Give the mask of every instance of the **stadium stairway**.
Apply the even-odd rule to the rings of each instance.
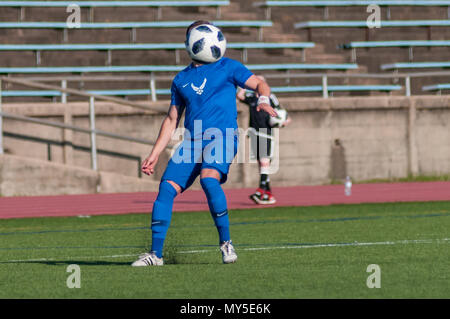
[[[402,27],[396,28],[365,29],[361,28],[319,28],[311,30],[312,36],[312,41],[316,44],[316,48],[305,52],[310,55],[320,54],[324,52],[328,55],[340,55],[344,62],[351,62],[351,52],[340,49],[339,45],[353,41],[367,41],[367,36],[372,41],[426,40],[450,40],[450,27]],[[312,21],[343,21],[366,20],[370,13],[366,13],[367,7],[361,6],[328,7],[326,18],[324,15],[324,8],[311,6],[312,7],[274,7],[271,11],[271,18],[274,24],[273,30],[281,25],[282,30],[287,33],[295,33],[298,37],[296,41],[308,41],[308,31],[294,28],[294,23]],[[409,48],[379,48],[375,49],[358,49],[358,60],[359,70],[354,72],[361,72],[378,73],[387,72],[380,69],[381,64],[408,61]],[[381,8],[381,19],[386,20],[448,20],[448,7],[430,6],[391,6],[388,11],[385,6]],[[450,51],[449,47],[435,47],[431,48],[419,47],[414,49],[414,62],[420,62],[447,61]],[[416,78],[411,82],[413,94],[423,94],[422,86],[436,84],[436,80],[442,82],[448,82],[448,78]],[[239,0],[241,5],[254,12],[258,12],[258,19],[265,18],[265,9],[253,7],[253,2]],[[382,84],[377,81],[358,79],[356,84]],[[412,69],[408,72],[435,71],[440,70],[416,70]],[[398,83],[392,79],[391,84]],[[387,84],[388,80],[384,80],[383,84]]]

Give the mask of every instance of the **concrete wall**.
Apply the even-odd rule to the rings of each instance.
[[[283,185],[326,183],[332,179],[330,175],[332,164],[331,157],[334,140],[339,139],[345,150],[345,166],[348,174],[357,181],[379,178],[406,177],[410,173],[416,175],[438,175],[450,172],[450,96],[426,96],[413,98],[397,97],[337,98],[326,101],[319,99],[306,100],[294,99],[283,100],[283,105],[289,110],[293,120],[292,126],[281,130],[280,151],[282,164],[279,173],[272,179]]]
[[[87,169],[39,160],[32,159],[24,157],[4,154],[0,156],[0,196],[7,196],[59,195],[70,194],[99,193],[130,192],[140,192],[152,190],[157,190],[158,182],[126,176],[120,174],[105,172],[97,172]]]
[[[450,96],[415,96],[410,98],[387,96],[383,97],[346,97],[325,99],[319,98],[281,98],[280,102],[289,112],[293,123],[279,131],[279,171],[270,177],[274,186],[327,183],[349,174],[356,181],[378,178],[405,177],[409,174],[434,175],[450,173]],[[52,162],[47,162],[47,145],[4,136],[4,145],[8,156],[2,156],[1,194],[5,196],[31,194],[108,192],[142,190],[155,190],[169,156],[169,151],[160,159],[156,176],[137,178],[138,162],[99,154],[99,167],[100,175],[90,170],[90,153],[74,150],[68,143],[66,147],[52,146]],[[155,141],[164,114],[160,112],[143,111],[107,103],[96,103],[97,129]],[[5,112],[69,123],[88,128],[88,103],[55,104],[7,104],[2,107]],[[71,143],[90,147],[89,135],[33,124],[4,119],[4,132],[15,133]],[[256,187],[259,179],[256,164],[233,164],[226,187]],[[101,137],[97,138],[98,149],[120,152],[145,158],[151,150],[151,146]],[[239,105],[239,125],[246,129],[248,121],[247,106]],[[167,101],[147,103],[156,107],[167,106]],[[26,160],[28,173],[19,166]],[[118,176],[122,176],[122,183],[117,183]],[[246,139],[241,139],[241,143],[247,143]],[[200,187],[196,182],[194,189]]]

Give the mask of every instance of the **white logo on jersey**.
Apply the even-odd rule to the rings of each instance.
[[[208,79],[204,78],[203,83],[199,86],[201,87],[196,87],[192,82],[191,85],[192,89],[199,95],[201,95],[203,93],[207,80]]]

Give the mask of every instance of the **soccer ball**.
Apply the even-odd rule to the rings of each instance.
[[[208,24],[202,24],[194,28],[189,32],[185,43],[187,52],[193,60],[203,63],[210,63],[215,62],[222,58],[226,50],[226,40],[220,29],[215,26]]]
[[[286,122],[287,118],[288,115],[286,110],[281,108],[280,109],[276,109],[277,116],[275,117],[270,117],[269,122],[270,126],[273,127],[283,127],[285,122]]]

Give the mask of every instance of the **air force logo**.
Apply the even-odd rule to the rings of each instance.
[[[192,82],[191,84],[191,88],[197,93],[195,94],[201,95],[204,91],[204,90],[207,80],[208,79],[204,78],[203,83],[198,87],[196,87]]]

